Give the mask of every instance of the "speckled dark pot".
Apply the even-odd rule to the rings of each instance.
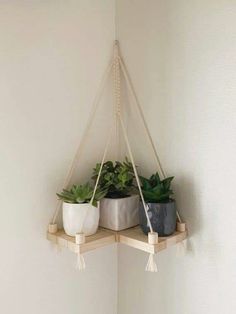
[[[159,237],[160,236],[166,236],[170,235],[174,233],[176,229],[176,213],[175,202],[173,199],[172,201],[165,203],[147,203],[149,209],[148,212],[153,229],[153,231],[158,232]],[[147,234],[150,230],[149,226],[148,226],[144,208],[142,203],[140,203],[139,212],[140,225],[144,233]]]

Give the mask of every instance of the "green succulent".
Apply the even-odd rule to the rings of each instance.
[[[126,158],[124,162],[115,161],[114,164],[111,160],[104,163],[99,181],[99,186],[102,190],[106,188],[107,192],[106,197],[111,198],[120,198],[128,196],[131,191],[133,187],[134,174],[133,169],[131,162]],[[93,174],[92,179],[96,180],[102,163],[97,163],[95,168],[93,170]]]
[[[171,189],[171,183],[174,177],[170,177],[163,179],[165,180],[160,180],[158,173],[154,173],[149,179],[141,176],[139,177],[141,182],[142,191],[145,201],[151,203],[160,203],[167,202],[170,200],[170,196],[174,193]]]
[[[77,204],[78,203],[89,203],[92,197],[94,188],[88,183],[87,183],[83,185],[73,185],[71,189],[69,190],[63,189],[61,193],[57,193],[57,196],[62,200],[67,203]],[[101,189],[99,186],[96,191],[93,203],[94,206],[97,206],[97,202],[101,199],[106,195],[107,191],[106,189]]]

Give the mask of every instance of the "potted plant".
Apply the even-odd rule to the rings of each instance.
[[[141,186],[144,199],[147,205],[148,213],[153,229],[156,233],[157,231],[160,236],[166,236],[170,235],[174,233],[176,228],[176,213],[175,202],[170,196],[174,193],[171,189],[171,183],[174,177],[168,177],[161,181],[158,173],[152,175],[149,179],[140,176]],[[140,225],[144,233],[147,234],[150,230],[147,221],[142,202],[140,204],[139,216],[140,220]]]
[[[103,166],[99,182],[99,188],[108,190],[105,196],[106,197],[101,200],[100,205],[100,220],[99,225],[106,228],[116,231],[122,230],[138,225],[139,221],[138,213],[139,203],[139,196],[134,194],[133,195],[134,185],[133,186],[134,175],[132,165],[126,157],[124,162],[117,161],[113,163],[112,161],[107,161]],[[96,180],[98,175],[101,164],[97,164],[93,172],[93,179]]]
[[[64,188],[62,192],[57,194],[59,199],[63,200],[63,226],[66,234],[70,236],[74,236],[78,233],[83,233],[87,236],[95,234],[98,228],[99,218],[99,200],[105,197],[106,191],[102,190],[99,187],[96,191],[94,199],[93,204],[89,204],[93,194],[93,187],[88,183],[87,183],[83,185],[73,185],[71,189],[66,191]]]

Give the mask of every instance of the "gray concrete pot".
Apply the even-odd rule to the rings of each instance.
[[[139,195],[133,195],[126,197],[117,199],[105,198],[100,201],[100,217],[99,226],[116,231],[124,230],[125,229],[130,228],[139,224]]]
[[[151,223],[154,231],[157,232],[159,236],[166,236],[170,235],[174,233],[176,229],[176,213],[175,202],[173,199],[172,201],[165,203],[147,203],[147,204],[149,208],[148,212]],[[140,203],[139,212],[140,225],[144,233],[147,234],[150,230],[149,226],[148,226],[144,208],[142,203]]]

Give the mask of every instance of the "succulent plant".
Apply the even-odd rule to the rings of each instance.
[[[62,200],[67,203],[77,204],[78,203],[89,203],[92,197],[94,188],[88,183],[87,183],[83,185],[73,185],[71,189],[69,190],[63,189],[61,193],[57,193],[57,196]],[[94,206],[97,206],[97,202],[101,199],[106,195],[107,191],[106,189],[101,189],[99,186],[96,191],[93,203]]]
[[[124,162],[115,161],[114,164],[111,160],[104,163],[99,181],[99,186],[103,191],[103,189],[107,190],[106,197],[111,198],[120,198],[128,196],[131,191],[133,187],[134,174],[133,169],[131,162],[126,158]],[[93,174],[92,179],[96,180],[101,166],[99,162],[93,170]]]
[[[171,183],[174,177],[170,177],[163,179],[165,180],[160,180],[158,173],[155,173],[148,179],[144,177],[140,176],[138,177],[140,178],[142,191],[145,201],[151,203],[162,203],[167,202],[170,200],[170,196],[174,193],[171,189]]]

